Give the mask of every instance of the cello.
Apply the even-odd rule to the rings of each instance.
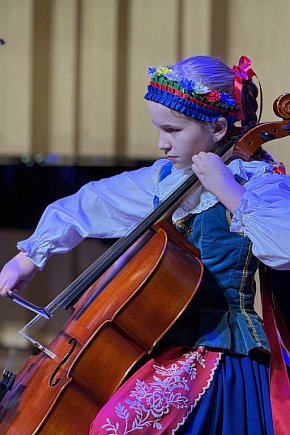
[[[88,433],[90,423],[101,408],[124,381],[154,350],[162,338],[173,325],[193,299],[203,276],[203,267],[198,250],[176,231],[171,222],[171,214],[187,195],[191,194],[200,186],[194,173],[188,178],[126,237],[119,241],[85,271],[66,289],[28,324],[22,332],[40,350],[39,354],[31,357],[17,375],[14,384],[9,386],[0,406],[0,434],[16,435]],[[274,101],[274,113],[283,120],[256,125],[243,136],[233,136],[220,147],[220,154],[226,159],[239,157],[248,161],[264,143],[290,134],[290,94],[283,94]],[[57,309],[73,307],[73,313],[62,329],[46,348],[28,335],[30,329],[44,316],[50,317]],[[11,296],[15,301],[23,302],[13,291]]]

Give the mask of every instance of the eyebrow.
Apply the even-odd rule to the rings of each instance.
[[[168,124],[164,124],[156,125],[156,122],[155,124],[153,120],[152,122],[155,127],[164,129],[168,128],[179,129],[181,128],[180,125],[175,125],[174,123]]]

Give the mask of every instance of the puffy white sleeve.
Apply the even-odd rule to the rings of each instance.
[[[253,243],[253,254],[265,264],[273,268],[283,270],[290,269],[290,176],[274,174],[266,174],[262,176],[251,180],[244,185],[246,190],[237,209],[235,210],[231,224],[230,230],[234,232],[239,232],[249,237]]]
[[[42,270],[48,258],[51,254],[68,252],[84,239],[88,237],[99,238],[117,238],[125,235],[149,213],[153,206],[153,197],[156,186],[158,168],[162,162],[158,160],[153,166],[127,172],[102,180],[86,184],[75,194],[56,201],[47,207],[43,214],[33,235],[27,239],[17,244],[18,249],[26,252],[28,257]]]

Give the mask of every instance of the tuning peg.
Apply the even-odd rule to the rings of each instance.
[[[275,139],[276,138],[275,134],[264,131],[261,131],[259,134],[260,138],[264,140],[265,141],[270,141]]]

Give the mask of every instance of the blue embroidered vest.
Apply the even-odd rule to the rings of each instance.
[[[178,344],[191,346],[202,345],[217,349],[223,349],[234,353],[246,355],[252,350],[258,348],[269,351],[268,343],[263,327],[262,321],[254,310],[255,286],[254,276],[259,262],[252,254],[250,238],[229,231],[231,215],[221,203],[217,203],[216,205],[200,213],[190,217],[186,224],[188,229],[186,238],[200,250],[201,257],[205,270],[202,282],[192,303],[165,338],[165,342],[178,342]],[[169,174],[167,163],[166,170],[160,172],[160,180]]]

